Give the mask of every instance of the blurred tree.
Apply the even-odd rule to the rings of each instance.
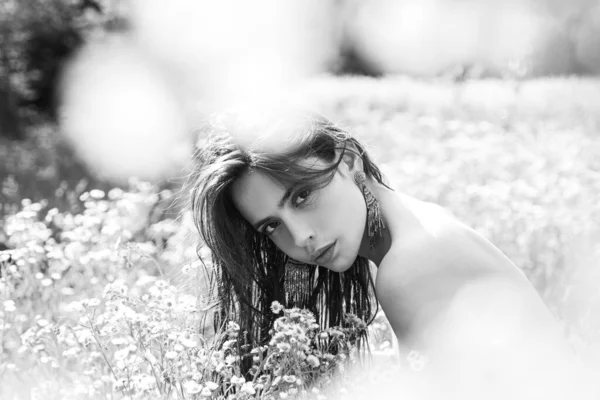
[[[63,65],[69,58],[85,41],[87,37],[106,21],[105,4],[95,0],[0,0],[0,135],[9,138],[18,139],[23,137],[22,120],[23,110],[31,110],[36,115],[52,119],[56,118],[57,106],[56,98],[58,86]]]
[[[12,139],[18,139],[22,138],[22,131],[19,124],[16,94],[11,85],[11,78],[14,71],[14,64],[12,59],[13,41],[12,34],[14,30],[10,23],[11,20],[14,16],[17,5],[16,1],[2,0],[0,2],[0,135]]]

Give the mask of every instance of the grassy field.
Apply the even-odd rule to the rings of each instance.
[[[208,343],[200,330],[203,299],[193,278],[201,272],[195,251],[196,237],[188,213],[178,218],[165,218],[177,193],[139,182],[127,190],[113,190],[84,171],[53,134],[55,128],[41,126],[35,140],[22,145],[6,144],[0,147],[3,215],[0,237],[13,250],[0,254],[0,341],[3,353],[0,363],[1,398],[30,398],[33,392],[21,389],[24,383],[36,386],[40,392],[55,390],[58,398],[217,398],[218,393],[244,398],[292,395],[317,386],[325,390],[324,379],[345,361],[312,342],[302,360],[289,358],[281,342],[264,351],[288,370],[261,369],[253,383],[239,381],[235,348],[222,345],[238,336],[231,325],[221,332],[223,340]],[[447,82],[424,82],[400,78],[380,80],[323,78],[306,87],[315,107],[363,140],[397,190],[444,206],[488,238],[522,268],[565,329],[571,343],[584,362],[594,368],[600,367],[600,301],[597,294],[600,272],[600,82],[595,80],[563,79],[516,82],[489,81]],[[389,331],[384,323],[376,325],[377,347],[389,347]],[[306,337],[321,337],[322,332],[300,324]],[[340,336],[336,332],[325,332],[329,341]],[[95,185],[106,191],[90,191]],[[308,390],[316,398],[323,394]],[[296,323],[287,313],[288,323]]]

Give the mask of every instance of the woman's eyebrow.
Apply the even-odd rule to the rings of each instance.
[[[278,209],[284,208],[283,207],[296,188],[297,185],[293,185],[287,189],[278,203],[277,208],[278,206]],[[266,216],[268,217],[263,218],[255,223],[253,225],[257,231],[260,227],[262,225],[267,221],[273,217],[269,216]]]

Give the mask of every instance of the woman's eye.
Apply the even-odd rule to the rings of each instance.
[[[272,234],[279,225],[279,223],[277,222],[272,222],[265,225],[264,226],[262,230],[263,234],[267,235],[268,236]]]
[[[298,206],[305,202],[308,197],[310,196],[311,192],[309,189],[306,189],[299,192],[298,193],[294,199],[294,205],[297,206]]]

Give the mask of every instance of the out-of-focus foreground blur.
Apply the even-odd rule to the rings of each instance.
[[[370,328],[374,357],[383,363],[373,372],[345,373],[339,382],[328,379],[356,355],[352,349],[336,354],[328,346],[363,329],[359,323],[343,330],[318,331],[291,318],[279,326],[299,333],[251,354],[263,369],[263,351],[277,362],[251,383],[240,375],[235,325],[217,332],[206,321],[211,298],[203,268],[211,265],[206,248],[195,249],[199,241],[180,189],[189,170],[193,146],[202,142],[206,124],[223,108],[245,108],[261,114],[275,105],[299,105],[319,111],[363,141],[390,181],[409,195],[444,206],[499,247],[527,276],[560,325],[581,366],[595,377],[600,371],[600,223],[600,80],[600,2],[593,0],[169,0],[0,0],[0,399],[57,398],[216,398],[226,390],[237,398],[284,398],[304,392],[316,399],[414,395],[432,382],[428,357],[413,350],[402,359],[392,356],[394,338],[382,314]],[[542,394],[522,382],[561,381],[547,373],[551,361],[525,345],[497,360],[500,368],[520,374],[521,386],[506,386],[486,397],[535,398]],[[451,367],[476,369],[479,355],[470,350],[477,341],[515,333],[491,320],[470,316],[472,331],[449,331],[446,339],[466,346]],[[544,393],[544,398],[576,398],[588,389],[565,378],[564,392]],[[462,394],[480,398],[482,379],[460,383]],[[489,301],[484,288],[462,294],[463,304]],[[287,351],[309,334],[316,338],[308,353]],[[509,354],[538,355],[519,365]]]
[[[320,74],[382,76],[396,74],[459,81],[480,78],[520,79],[561,75],[594,75],[600,72],[600,4],[591,0],[580,0],[567,3],[556,0],[533,1],[413,0],[238,1],[148,0],[5,0],[1,1],[0,132],[6,138],[23,139],[30,125],[44,118],[60,123],[61,131],[78,154],[96,173],[121,184],[133,175],[150,180],[165,178],[181,167],[195,138],[189,133],[213,111],[228,107],[306,102],[294,90],[305,85],[305,79]]]

